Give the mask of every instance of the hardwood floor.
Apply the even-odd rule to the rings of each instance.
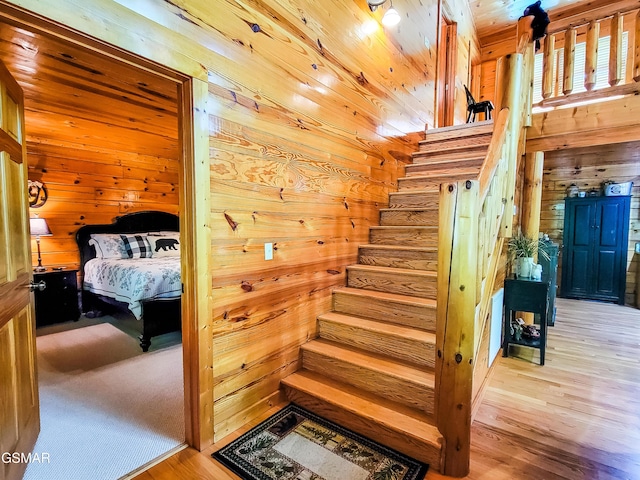
[[[472,428],[471,472],[467,480],[636,479],[640,478],[640,310],[603,303],[558,299],[557,322],[549,331],[546,365],[541,367],[537,363],[537,353],[531,359],[531,349],[522,348],[516,357],[500,358]],[[201,453],[191,449],[184,450],[136,477],[140,480],[198,479],[230,480],[239,478],[211,459],[210,453],[224,444],[220,443]],[[425,480],[435,480],[449,478],[430,471]]]

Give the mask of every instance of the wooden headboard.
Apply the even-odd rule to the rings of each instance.
[[[113,223],[109,224],[86,225],[80,228],[76,234],[76,241],[79,249],[80,257],[80,272],[84,272],[84,266],[87,261],[95,257],[95,252],[93,247],[89,245],[90,235],[96,233],[143,233],[151,231],[179,231],[179,219],[177,215],[165,212],[157,211],[141,211],[116,217]]]

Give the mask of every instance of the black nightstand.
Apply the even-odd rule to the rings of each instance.
[[[46,288],[43,290],[36,289],[34,293],[35,301],[36,327],[44,326],[71,320],[78,321],[80,314],[78,300],[77,277],[78,269],[65,269],[63,270],[48,270],[44,272],[34,272],[34,283],[45,282]]]

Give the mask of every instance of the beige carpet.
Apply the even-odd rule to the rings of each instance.
[[[182,350],[178,335],[177,340],[161,341],[147,353],[142,353],[137,340],[107,322],[70,330],[37,336],[41,419],[41,431],[34,452],[49,454],[50,464],[29,464],[24,480],[115,480],[158,457],[184,442],[184,420],[182,358]]]

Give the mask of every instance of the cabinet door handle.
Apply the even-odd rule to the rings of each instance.
[[[41,282],[36,283],[33,281],[30,282],[29,286],[28,286],[31,292],[33,292],[36,290],[42,291],[46,289],[46,282],[43,280],[39,281]]]

